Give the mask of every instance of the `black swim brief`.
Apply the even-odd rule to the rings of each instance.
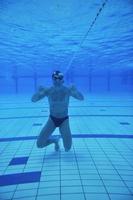
[[[50,117],[54,123],[56,127],[59,127],[67,118],[68,120],[68,116],[61,118],[59,118],[53,117],[51,114]]]

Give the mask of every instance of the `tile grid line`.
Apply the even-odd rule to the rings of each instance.
[[[97,114],[98,115],[94,114],[87,114],[81,115],[77,114],[79,115],[69,115],[69,117],[131,117],[132,119],[133,115],[124,114],[124,115],[117,114],[111,115],[113,114],[105,114],[107,115]],[[47,115],[40,115],[42,116],[38,115],[34,115],[36,116],[23,116],[15,117],[17,116],[13,117],[0,117],[0,120],[15,119],[26,119],[29,118],[27,119],[34,118],[44,118],[49,116]]]
[[[17,129],[18,130],[14,132],[16,132],[15,137],[20,134],[19,133],[19,131],[20,133],[23,128],[23,125],[21,128],[21,126]],[[12,129],[12,127],[17,127],[18,121],[16,119],[15,122],[13,122],[12,126],[9,128]],[[9,135],[9,130],[5,132],[7,132],[7,135]]]
[[[121,139],[121,144],[122,142],[124,146],[125,145],[131,152],[133,152],[133,148],[132,148],[129,146],[128,146],[126,142]]]
[[[133,166],[122,154],[115,146],[111,141],[109,141],[112,145],[117,153],[120,155],[121,155],[121,157],[127,162],[125,163],[129,163],[127,164],[133,168]],[[130,149],[129,148],[129,150],[130,150]]]
[[[18,185],[17,183],[16,189],[15,187],[14,193],[11,200],[15,199],[14,198],[15,192],[17,191]],[[32,152],[34,144],[35,144],[35,141],[34,141],[30,152],[29,155],[30,156]],[[25,165],[23,169],[23,173],[25,169],[27,165]],[[23,144],[22,142],[21,146]]]
[[[61,200],[61,191],[62,193],[61,186],[61,153],[60,148],[58,154],[59,152],[59,172],[60,180],[59,178],[60,182],[60,200]],[[59,144],[60,146],[60,143]]]
[[[124,134],[123,135],[111,134],[74,134],[73,133],[72,138],[90,138],[88,139],[93,138],[100,138],[98,139],[103,138],[101,139],[106,138],[119,138],[132,139],[133,137],[133,133],[132,135],[128,135]],[[37,138],[37,136],[22,136],[20,137],[3,138],[0,138],[0,142],[10,142],[24,140],[22,141],[29,140],[36,140]],[[53,135],[56,136],[58,135]]]
[[[10,144],[10,142],[8,142],[1,151],[0,154],[1,156],[6,149],[7,149]]]
[[[81,184],[84,197],[85,200],[87,200],[86,197],[83,184],[81,174],[80,172],[79,165],[76,153],[74,145],[73,146],[74,154],[76,162],[79,175]]]
[[[97,167],[95,160],[94,160],[92,155],[90,151],[89,150],[88,146],[86,142],[86,140],[84,140],[84,143],[88,151],[88,152],[90,155],[95,167],[100,178],[100,180],[101,180],[104,187],[107,195],[108,195],[109,199],[111,200],[111,198],[110,197],[107,189],[102,177],[101,176],[101,175]]]
[[[14,156],[15,156],[17,152],[21,147],[23,143],[23,141],[21,141],[18,147],[13,155]],[[13,192],[12,197],[13,197],[17,187],[17,184],[14,191],[13,189]],[[8,167],[8,164],[4,171],[4,175]],[[8,144],[10,144],[9,142]],[[11,200],[12,200],[12,199],[11,198]]]
[[[3,138],[6,136],[7,137],[9,135],[9,131],[11,129],[13,123],[9,123],[10,122],[10,120],[7,120],[7,123],[6,120],[3,121],[4,123],[0,123],[0,128],[1,129],[0,132],[1,132],[0,135]],[[2,133],[4,129],[4,133]],[[7,126],[7,124],[9,125]],[[6,123],[5,122],[6,122]],[[3,128],[4,127],[4,128]],[[3,137],[4,136],[4,137]]]
[[[23,143],[23,141],[21,141],[15,152],[12,156],[15,156],[17,152],[21,147]],[[8,164],[5,170],[4,169],[4,174],[5,174],[8,167]],[[10,144],[9,142],[8,144]]]
[[[19,136],[19,134],[23,129],[23,125],[22,127],[20,126],[17,130],[15,136],[15,137]],[[19,121],[15,120],[14,127],[17,127],[18,122]]]
[[[118,169],[117,169],[110,159],[108,155],[105,151],[101,145],[96,138],[97,145],[98,144],[100,146],[103,151],[105,155],[108,159],[110,163],[117,173],[121,179],[123,183],[128,190],[130,194],[131,196],[132,194],[132,193],[128,187],[124,180],[121,176]]]
[[[44,155],[42,163],[42,166],[40,170],[42,173],[43,169],[43,164],[44,166],[45,159],[47,148],[45,148]],[[39,190],[40,186],[40,181],[37,188],[37,192],[36,195],[35,200],[37,200]]]
[[[92,107],[97,108],[103,107],[106,108],[113,108],[111,107],[116,108],[132,108],[133,106],[132,105],[130,106],[108,106],[110,105],[105,106],[107,105],[103,106],[104,105],[98,106],[91,106],[85,105],[87,106],[82,106],[78,105],[80,106],[69,106],[69,108],[88,108],[86,107],[90,108],[90,107],[94,108]],[[48,107],[44,106],[40,106],[42,107],[16,107],[12,108],[14,107],[8,108],[0,108],[0,110],[5,110],[20,109],[47,109],[50,107],[46,106]]]
[[[116,151],[117,152],[121,155],[121,156],[128,164],[130,166],[133,168],[133,166],[121,153],[115,146],[111,141],[110,142]],[[125,181],[121,176],[121,174],[119,174],[120,176],[127,188],[130,193],[131,195],[132,193],[132,192],[128,186]]]

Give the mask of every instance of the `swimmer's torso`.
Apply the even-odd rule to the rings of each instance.
[[[66,117],[68,114],[69,97],[69,90],[68,88],[64,86],[58,87],[52,86],[54,87],[49,88],[47,93],[49,105],[50,107],[50,114],[55,117],[59,118]]]

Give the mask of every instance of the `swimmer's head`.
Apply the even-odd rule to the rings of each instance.
[[[64,76],[63,73],[62,73],[59,71],[54,71],[52,75],[52,79],[57,79],[62,80]]]
[[[58,71],[54,71],[52,75],[52,77],[54,85],[58,85],[58,86],[62,84],[64,81],[63,79],[64,77],[63,73],[57,70]]]

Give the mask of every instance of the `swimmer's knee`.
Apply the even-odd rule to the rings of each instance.
[[[40,142],[38,140],[36,144],[37,148],[42,148],[46,146],[47,145],[43,143],[43,144]]]
[[[71,150],[71,148],[72,144],[68,145],[70,146],[65,147],[65,152],[67,152]]]
[[[42,144],[36,143],[37,148],[43,148],[43,145]]]
[[[69,150],[72,148],[67,149],[69,148],[65,148],[65,152],[71,151]]]

